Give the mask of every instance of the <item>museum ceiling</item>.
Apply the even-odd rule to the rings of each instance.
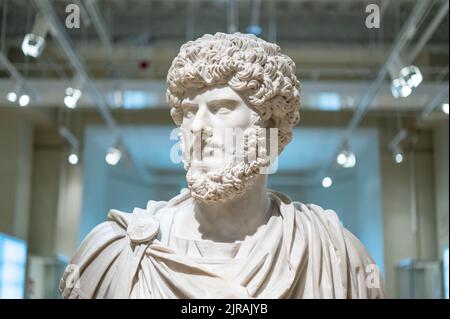
[[[403,25],[410,15],[415,3],[410,0],[375,0],[370,2],[379,5],[381,13],[381,28],[369,29],[364,26],[367,2],[358,0],[293,0],[289,1],[241,0],[235,10],[230,9],[230,1],[220,0],[124,0],[72,1],[54,0],[48,1],[62,24],[67,15],[65,11],[67,5],[71,3],[80,4],[81,24],[80,29],[66,29],[67,37],[72,48],[79,56],[92,80],[99,81],[99,87],[110,91],[119,85],[140,90],[151,87],[162,92],[153,99],[155,105],[162,104],[166,74],[172,60],[181,44],[205,33],[226,32],[230,30],[231,16],[236,21],[237,29],[242,32],[259,32],[262,38],[279,43],[284,52],[293,58],[297,66],[298,77],[303,81],[310,92],[336,89],[341,94],[344,107],[351,108],[354,101],[361,97],[370,81],[374,80]],[[39,83],[45,83],[54,88],[74,80],[77,72],[55,39],[49,34],[46,38],[45,49],[39,58],[26,57],[20,49],[25,33],[30,32],[39,9],[34,0],[2,0],[0,6],[2,19],[0,44],[3,52],[21,74],[39,87]],[[423,105],[423,101],[434,94],[430,83],[448,81],[448,13],[415,59],[429,87],[424,86],[423,92],[426,96],[415,96],[416,100],[396,102],[402,106],[416,108]],[[436,0],[420,21],[411,43],[417,42],[436,17],[441,5]],[[112,50],[108,51],[102,43],[97,26],[86,4],[94,1],[101,20],[102,28],[110,42]],[[386,89],[386,97],[380,96],[379,101],[382,106],[392,106],[393,100]],[[53,92],[42,92],[47,105],[57,104],[51,98]],[[9,80],[9,74],[0,67],[0,82]],[[403,53],[408,53],[408,46]]]

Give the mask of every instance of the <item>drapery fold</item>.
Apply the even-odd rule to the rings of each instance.
[[[149,202],[146,209],[135,209],[132,214],[113,210],[108,215],[108,220],[94,228],[84,240],[73,257],[61,280],[60,287],[63,298],[384,298],[382,282],[374,262],[360,241],[340,224],[337,216],[332,210],[324,210],[316,205],[307,205],[291,201],[286,195],[273,191],[267,192],[280,214],[280,221],[272,223],[258,239],[248,255],[239,265],[238,273],[231,278],[220,275],[194,259],[179,253],[168,244],[169,240],[165,234],[169,234],[173,217],[182,206],[193,200],[187,190],[168,202]]]

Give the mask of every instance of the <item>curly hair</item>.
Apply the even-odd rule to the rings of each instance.
[[[180,51],[174,59],[168,72],[167,79],[168,88],[166,94],[167,102],[171,107],[171,115],[176,125],[181,125],[183,117],[181,105],[187,90],[191,88],[203,88],[208,86],[226,84],[246,98],[248,103],[259,116],[256,124],[265,127],[273,127],[278,128],[279,152],[292,140],[292,127],[299,122],[300,83],[295,74],[295,64],[290,57],[281,53],[279,45],[267,42],[251,34],[234,33],[234,34],[217,33],[213,35],[207,34],[194,41],[190,41],[181,46]]]

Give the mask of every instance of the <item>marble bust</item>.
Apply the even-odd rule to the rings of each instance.
[[[94,228],[84,240],[73,257],[60,282],[60,290],[64,298],[383,298],[384,294],[378,269],[361,242],[341,225],[335,212],[317,206],[293,201],[287,195],[267,189],[268,167],[274,163],[270,159],[279,154],[292,138],[291,128],[299,122],[300,83],[295,74],[295,63],[287,56],[282,54],[279,46],[260,39],[253,35],[215,33],[184,44],[173,61],[167,76],[167,99],[174,122],[180,129],[180,142],[188,187],[169,201],[149,201],[146,208],[136,208],[130,213],[111,210],[106,221]],[[273,140],[275,147],[267,147],[267,140]]]

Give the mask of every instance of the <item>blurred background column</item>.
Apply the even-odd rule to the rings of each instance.
[[[58,132],[54,127],[40,126],[35,129],[34,144],[32,186],[30,214],[29,245],[30,253],[42,255],[57,255],[70,256],[76,247],[79,213],[81,198],[80,191],[81,165],[70,165],[67,160],[68,153]]]
[[[0,177],[0,194],[2,194],[2,199],[0,202],[0,232],[2,232],[26,240],[28,239],[28,227],[30,198],[33,144],[33,126],[28,119],[20,114],[19,110],[3,110],[0,119]]]
[[[440,258],[442,261],[442,256],[444,249],[449,247],[449,168],[449,144],[448,140],[449,136],[449,125],[448,121],[441,121],[434,130],[433,134],[434,138],[434,152],[435,188],[436,205],[437,239],[438,249]]]

